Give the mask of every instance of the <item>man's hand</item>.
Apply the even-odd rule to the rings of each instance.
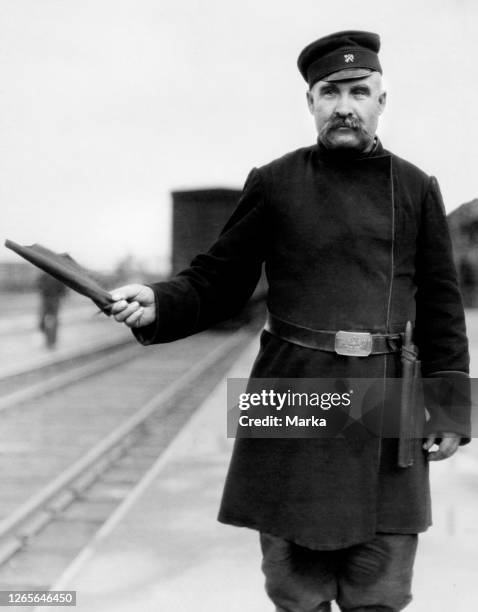
[[[461,438],[458,434],[445,432],[447,433],[438,434],[434,433],[428,435],[426,440],[423,445],[423,449],[428,452],[428,460],[433,461],[437,461],[445,459],[453,455],[458,448]],[[429,450],[435,445],[439,446],[437,450],[431,451]]]
[[[153,323],[156,317],[156,310],[154,293],[152,289],[144,285],[136,284],[130,284],[111,291],[111,294],[115,302],[110,309],[116,321],[124,323],[131,328],[139,328]]]

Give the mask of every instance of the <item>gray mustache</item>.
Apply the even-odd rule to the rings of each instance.
[[[360,122],[356,119],[352,117],[348,117],[344,118],[337,118],[331,121],[329,129],[336,129],[341,127],[345,127],[350,129],[354,129],[356,130],[361,128]]]

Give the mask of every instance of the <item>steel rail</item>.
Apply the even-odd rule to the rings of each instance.
[[[77,347],[71,347],[67,349],[61,349],[45,358],[40,360],[33,360],[28,363],[14,364],[7,368],[3,367],[0,372],[0,382],[24,375],[35,373],[40,373],[41,371],[51,367],[57,366],[108,350],[111,350],[129,344],[136,344],[132,336],[128,336],[110,337],[96,341]]]
[[[26,401],[42,396],[49,392],[60,389],[68,385],[112,368],[134,357],[140,357],[138,344],[133,341],[125,341],[109,345],[104,345],[102,350],[116,350],[115,352],[95,359],[85,364],[78,366],[73,366],[65,372],[51,375],[46,379],[29,385],[0,397],[0,412]]]

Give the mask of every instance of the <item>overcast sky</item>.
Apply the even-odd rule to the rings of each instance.
[[[342,29],[365,29],[378,32],[382,39],[381,59],[390,99],[379,130],[385,146],[439,178],[448,211],[478,196],[478,104],[476,35],[478,2],[467,0],[331,1],[309,0],[0,0],[0,192],[2,216],[2,237],[26,244],[35,242],[69,252],[83,264],[105,269],[128,252],[164,268],[170,249],[170,190],[210,186],[241,187],[250,168],[315,141],[314,125],[305,105],[305,85],[296,68],[296,56],[305,45],[322,35]],[[0,259],[14,258],[1,247]]]

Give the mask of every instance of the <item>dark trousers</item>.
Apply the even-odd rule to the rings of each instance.
[[[336,600],[342,612],[395,612],[403,609],[411,600],[411,583],[418,535],[379,534],[370,542],[335,551],[319,551],[306,548],[272,535],[260,533],[263,556],[262,568],[266,578],[266,591],[276,607],[276,612],[329,612],[331,601]]]

